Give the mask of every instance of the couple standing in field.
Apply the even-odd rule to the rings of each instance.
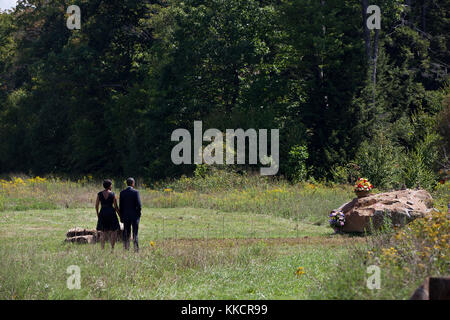
[[[98,218],[97,231],[101,231],[100,238],[102,250],[103,250],[107,236],[109,239],[113,250],[115,244],[120,226],[117,214],[124,226],[123,239],[124,245],[124,249],[128,250],[130,246],[130,240],[131,230],[133,234],[134,251],[139,252],[138,235],[138,230],[141,213],[141,204],[139,192],[134,189],[135,183],[134,178],[128,178],[126,181],[128,187],[120,192],[119,205],[115,195],[112,191],[112,180],[104,180],[103,184],[104,190],[98,193],[95,206]],[[99,204],[101,204],[101,208],[99,212]]]

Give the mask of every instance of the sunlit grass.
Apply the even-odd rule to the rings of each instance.
[[[143,207],[158,207],[162,208],[191,207],[217,210],[223,212],[249,212],[258,214],[288,218],[298,221],[306,221],[318,224],[326,224],[327,218],[327,213],[331,210],[352,199],[353,194],[350,186],[329,187],[322,185],[309,183],[293,185],[278,180],[270,181],[262,177],[246,177],[242,178],[238,175],[221,177],[222,173],[210,178],[183,178],[175,186],[163,187],[154,190],[144,186],[139,186]],[[9,180],[0,180],[0,211],[39,209],[77,208],[93,208],[97,192],[101,190],[101,182],[92,181],[92,177],[85,177],[77,181],[63,180],[58,178],[22,177],[13,177]],[[118,182],[112,186],[117,195],[123,187],[123,182]],[[229,182],[235,187],[223,191],[223,185]],[[221,181],[216,181],[223,178],[229,180]],[[216,186],[210,181],[212,178]]]
[[[88,176],[76,181],[51,178],[16,176],[0,181],[0,299],[309,299],[379,299],[406,299],[426,275],[443,275],[448,268],[448,215],[443,212],[433,220],[420,220],[395,233],[363,237],[335,235],[327,223],[328,213],[354,197],[350,186],[330,186],[308,183],[293,185],[281,180],[225,174],[201,178],[183,178],[176,182],[158,185],[151,189],[143,185],[139,186],[144,207],[139,234],[141,250],[139,254],[124,251],[120,243],[112,254],[108,244],[103,252],[98,245],[82,245],[64,244],[65,233],[72,227],[95,228],[97,219],[93,206],[96,194],[101,190],[101,183]],[[383,269],[382,290],[372,291],[366,288],[367,264],[380,265]],[[82,271],[82,289],[68,290],[66,268],[71,265],[79,265]],[[443,211],[449,199],[449,183],[438,186],[435,192],[435,205]],[[113,191],[119,192],[124,182],[116,182]]]
[[[103,252],[98,245],[63,244],[67,229],[77,226],[91,228],[95,226],[96,218],[93,209],[36,210],[5,212],[0,217],[0,298],[5,299],[207,299],[306,299],[312,287],[316,285],[326,266],[330,266],[338,254],[345,251],[341,245],[350,239],[343,236],[332,235],[332,229],[303,223],[299,228],[298,237],[288,241],[282,240],[296,235],[292,230],[294,223],[288,219],[272,217],[270,236],[279,238],[265,239],[270,234],[261,232],[262,239],[246,240],[257,227],[262,231],[270,221],[263,215],[241,213],[225,214],[226,221],[222,230],[221,216],[214,211],[194,208],[162,209],[144,209],[140,226],[140,253],[124,252],[120,243],[112,254],[108,245]],[[69,290],[66,286],[68,275],[65,270],[71,265],[79,265],[82,273],[82,286],[80,290]],[[300,264],[305,268],[305,277],[299,279],[295,273]],[[212,227],[214,222],[218,222],[216,233]],[[208,224],[211,234],[207,234]],[[252,230],[250,220],[254,223]]]
[[[368,243],[364,246],[348,246],[348,251],[346,255],[339,257],[336,268],[332,269],[325,277],[324,285],[328,288],[324,291],[315,290],[310,295],[315,298],[322,297],[329,299],[408,299],[427,277],[447,277],[450,269],[450,218],[446,211],[432,213],[431,217],[416,219],[402,229],[396,229],[389,225],[383,230],[372,236],[366,238]],[[373,265],[378,266],[380,271],[380,289],[371,290],[364,286],[354,286],[350,284],[359,283],[367,279],[367,267]]]

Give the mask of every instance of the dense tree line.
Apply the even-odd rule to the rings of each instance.
[[[448,165],[449,89],[447,71],[449,63],[449,17],[450,1],[422,0],[352,0],[162,0],[156,1],[128,0],[20,0],[16,8],[0,15],[0,172],[131,175],[141,176],[151,180],[191,173],[194,166],[174,166],[170,160],[172,130],[179,128],[192,128],[194,120],[202,120],[205,128],[280,128],[280,174],[293,179],[332,179],[339,182],[350,181],[356,174],[366,174],[381,186],[423,183],[430,185],[436,180],[438,170]],[[365,23],[365,10],[369,4],[379,5],[382,13],[382,30],[368,30]],[[82,14],[80,30],[68,30],[66,8],[72,4],[79,5]]]

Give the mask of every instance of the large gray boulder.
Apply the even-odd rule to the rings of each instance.
[[[420,217],[425,217],[431,214],[432,208],[432,197],[426,190],[413,190],[407,189],[397,191],[375,194],[361,198],[356,198],[340,207],[337,211],[342,211],[345,215],[345,224],[342,231],[347,232],[358,232],[371,231],[371,224],[374,229],[378,229],[385,224],[385,219],[389,219],[394,226],[402,226]]]

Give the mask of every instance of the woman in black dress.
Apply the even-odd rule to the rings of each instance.
[[[119,210],[117,205],[117,201],[114,192],[111,191],[112,187],[112,183],[111,180],[104,180],[103,184],[104,190],[98,193],[95,206],[98,218],[97,231],[100,231],[100,236],[101,246],[103,250],[104,248],[107,235],[110,240],[111,245],[113,250],[116,241],[117,235],[117,231],[120,230],[119,220],[118,219],[116,213],[119,214]],[[99,212],[99,205],[101,202],[101,209]]]

